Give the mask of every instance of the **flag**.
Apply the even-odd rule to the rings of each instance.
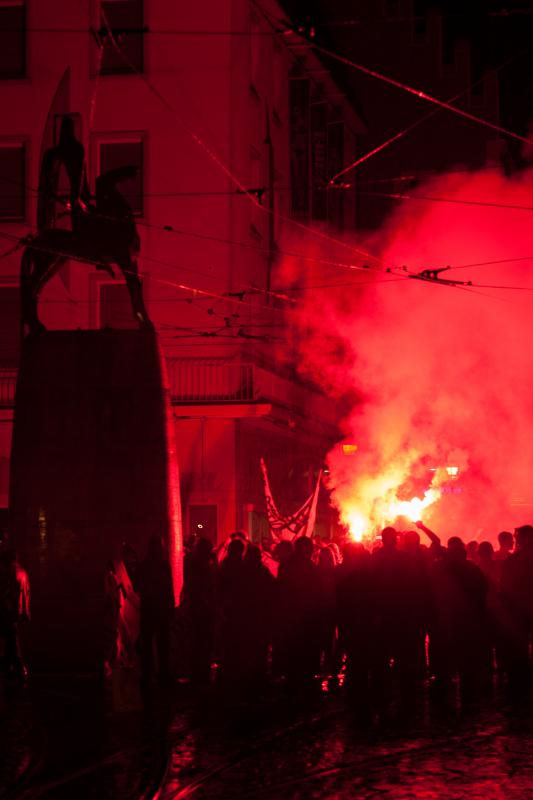
[[[290,515],[282,515],[278,510],[270,488],[267,469],[264,461],[261,457],[260,461],[264,486],[267,514],[271,535],[275,542],[285,539],[291,541],[300,536],[311,536],[313,532],[315,523],[318,498],[322,475],[322,470],[320,470],[315,488],[313,492],[296,512]]]

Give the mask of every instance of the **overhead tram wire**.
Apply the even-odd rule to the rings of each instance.
[[[376,154],[401,136],[408,132],[422,122],[431,117],[443,108],[447,108],[452,111],[454,110],[460,114],[464,113],[461,110],[449,105],[449,101],[445,103],[425,95],[408,87],[398,84],[400,88],[404,88],[419,96],[424,95],[424,99],[430,100],[438,104],[439,108],[429,113],[419,120],[411,124],[407,129],[392,137],[384,143],[379,148],[375,148],[371,153],[358,160],[344,169],[330,180],[330,184],[334,183],[335,178],[344,174],[372,155]],[[275,23],[282,24],[284,22],[274,21],[270,15],[257,0],[250,0],[250,2],[263,16],[266,21],[275,29]],[[496,73],[502,69],[517,58],[522,56],[526,51],[522,51],[512,56],[493,70],[489,71],[489,74]],[[473,87],[484,80],[483,78],[473,84],[471,84],[459,94],[452,98],[452,101],[459,98]],[[314,45],[313,41],[308,40],[300,34],[300,38],[304,38],[312,47]],[[295,32],[285,26],[285,33]],[[358,66],[353,63],[346,59],[346,63],[352,66]],[[376,73],[376,77],[380,77],[385,80],[389,79]],[[475,118],[479,123],[484,123],[482,119]],[[511,132],[507,132],[512,136],[519,137]],[[386,271],[392,273],[391,268]],[[331,55],[336,58],[336,53]],[[491,122],[486,124],[492,126]],[[340,56],[338,58],[342,59],[344,57]],[[398,274],[397,271],[392,274]],[[320,50],[325,48],[317,48]],[[530,140],[523,140],[528,142]]]
[[[526,144],[533,145],[533,140],[512,131],[450,104],[424,92],[389,76],[360,64],[328,48],[324,47],[298,29],[291,28],[281,20],[276,22],[285,26],[287,33],[296,35],[309,47],[336,61],[397,88],[405,92],[458,115],[468,120]],[[272,18],[264,8],[260,7],[265,17],[272,21]],[[252,0],[257,8],[257,3]]]
[[[416,89],[381,73],[363,66],[347,58],[319,45],[312,41],[302,37],[310,45],[319,52],[361,72],[402,90],[408,93],[458,115],[470,121],[488,128],[506,136],[531,146],[533,145],[533,140],[519,134],[504,127],[491,122],[439,99],[421,90]]]
[[[405,193],[392,193],[369,191],[363,191],[359,193],[365,196],[379,197],[402,200],[415,200],[427,202],[446,203],[479,207],[485,207],[497,209],[529,212],[533,211],[533,206],[525,206],[517,204],[508,204],[484,201],[460,199],[458,198],[448,198],[432,196],[407,194]]]
[[[145,272],[138,272],[139,277],[148,277],[157,283],[209,299],[249,308],[256,312],[269,312],[274,310],[284,314],[283,310],[270,307],[259,307],[240,298],[240,296],[252,292],[261,291],[252,286],[238,292],[220,294],[184,284],[160,278],[156,278]],[[522,291],[533,291],[533,287],[484,284],[480,284],[469,281],[465,282],[434,280],[427,279],[420,282],[454,288],[492,298],[493,297],[474,290],[479,289],[492,289]],[[373,285],[397,282],[418,277],[418,273],[410,272],[404,268],[402,277],[392,275],[381,280],[319,285],[315,286],[286,288],[282,291],[302,291],[349,286],[356,287],[366,285]],[[76,257],[68,253],[57,250],[36,245],[28,241],[34,249],[71,260],[105,266],[104,262],[95,262]],[[26,246],[16,236],[0,231],[0,237],[16,243],[21,246]],[[505,263],[510,260],[484,262],[477,266],[496,263]],[[158,261],[167,266],[181,269],[179,265]],[[515,260],[529,260],[533,257],[523,257]],[[250,324],[245,327],[255,327],[254,322]],[[148,256],[145,260],[152,260]],[[476,265],[462,265],[466,267]]]
[[[451,175],[465,175],[476,176],[491,172],[501,172],[501,167],[495,164],[493,165],[485,165],[479,168],[450,169],[435,171],[426,170],[415,174],[363,179],[357,181],[357,186],[368,186],[380,184],[415,181],[430,180],[442,177],[447,177]],[[343,188],[343,184],[339,184],[339,188]]]
[[[503,259],[466,264],[458,265],[452,265],[448,266],[448,269],[453,270],[471,268],[511,263],[526,261],[533,261],[533,255],[529,256],[526,256]]]
[[[441,112],[444,108],[436,108],[408,125],[404,128],[391,136],[383,142],[357,158],[350,164],[340,170],[328,180],[331,186],[341,177],[380,153],[387,147],[402,138],[408,134],[420,125]],[[501,70],[525,52],[524,51],[509,58],[493,70],[489,70],[483,77],[473,83],[469,83],[467,88],[447,99],[446,103],[452,103],[462,97],[484,81],[487,75],[497,74]]]
[[[329,179],[329,185],[334,184],[336,180],[349,172],[379,153],[399,139],[409,134],[419,126],[443,110],[442,108],[437,108],[429,112],[393,135],[383,142],[358,158],[350,164],[340,170],[333,176]],[[484,81],[484,77],[476,82],[468,85],[467,88],[456,94],[448,99],[446,103],[451,103],[459,99],[469,92],[471,89]],[[515,58],[516,56],[512,57],[494,71],[495,72],[500,69]]]
[[[370,253],[357,248],[290,217],[262,206],[222,160],[214,151],[183,119],[172,105],[147,77],[136,68],[117,43],[104,11],[101,8],[101,16],[113,47],[128,67],[141,78],[151,92],[161,101],[168,111],[175,115],[183,127],[192,138],[207,154],[233,183],[248,197],[255,207],[312,234],[365,257],[386,265],[381,258]],[[377,267],[372,267],[377,271],[384,271]]]
[[[264,245],[202,233],[180,228],[173,225],[160,225],[136,218],[136,226],[171,234],[188,237],[255,250],[262,252],[268,252],[269,248]],[[278,247],[276,252],[280,255],[315,263],[350,270],[362,270],[367,271],[372,268],[367,266],[334,260],[283,249]],[[28,184],[1,176],[0,181],[8,182],[21,187],[35,195],[41,194],[42,190],[35,188]],[[90,212],[101,218],[115,222],[118,218],[96,212]],[[49,197],[64,205],[67,203],[60,197],[55,197],[47,193]],[[268,290],[257,288],[259,292],[268,293]],[[209,277],[214,277],[198,271],[196,273]],[[193,272],[195,270],[183,268],[184,270]],[[146,255],[141,258],[148,258]]]
[[[222,294],[211,292],[198,288],[160,278],[156,278],[148,273],[142,272],[135,273],[133,270],[123,270],[123,272],[130,274],[137,274],[142,278],[148,277],[152,280],[163,285],[178,289],[208,298],[218,300],[252,309],[256,312],[261,311],[269,312],[273,310],[282,312],[282,309],[277,309],[270,307],[259,307],[255,304],[240,299],[229,294]],[[107,263],[103,261],[96,261],[82,258],[66,252],[51,248],[44,247],[37,244],[30,240],[26,243],[21,243],[21,246],[31,245],[31,247],[37,251],[79,262],[93,264],[97,266],[108,267]],[[0,237],[12,241],[21,241],[18,237],[13,236],[0,231]],[[167,266],[173,266],[179,269],[179,266],[167,263]],[[244,295],[248,290],[243,290]],[[252,287],[250,291],[255,291]]]
[[[372,157],[380,153],[387,147],[410,133],[420,125],[428,120],[444,109],[438,108],[433,110],[399,131],[395,134],[386,140],[358,158],[332,176],[329,181],[329,186],[334,186],[336,181],[341,177],[364,163]],[[468,84],[467,88],[461,92],[449,98],[446,102],[451,103],[460,98],[484,81],[487,75],[496,74],[528,51],[523,51],[514,55],[495,68],[487,72],[482,78],[475,82]],[[416,179],[422,176],[402,176],[397,179],[376,179],[367,183],[373,183],[386,182],[396,180],[403,180]],[[467,170],[455,170],[452,172],[467,172]],[[360,181],[358,185],[362,185]]]
[[[242,184],[217,155],[203,140],[200,136],[187,125],[173,107],[146,76],[135,67],[120,48],[113,35],[104,11],[100,11],[111,42],[115,50],[133,72],[143,80],[150,90],[165,106],[167,110],[176,115],[187,132],[199,144],[240,190],[243,194],[247,195],[253,204],[259,209],[268,213],[273,213],[276,217],[296,226],[317,237],[324,239],[367,258],[378,262],[385,263],[379,257],[358,248],[290,217],[271,210],[262,206],[252,194]],[[185,233],[170,226],[156,226],[149,223],[138,222],[141,226],[158,229],[168,232]],[[387,271],[377,267],[351,265],[345,265],[349,269],[373,270],[382,272],[391,271],[392,267],[388,267]],[[296,256],[311,261],[306,255]],[[332,266],[345,266],[336,261]],[[329,263],[324,258],[321,263]]]
[[[471,119],[494,128],[494,125],[472,115],[468,115],[461,110],[454,107],[449,107],[448,104],[431,97],[422,92],[413,89],[393,80],[354,63],[344,57],[320,47],[313,42],[309,42],[310,45],[321,51],[333,58],[336,58],[353,67],[369,73],[381,79],[398,86],[403,89],[432,102],[436,103],[442,108],[447,108]],[[113,35],[113,28],[112,30],[106,20],[106,30],[114,47],[123,59],[129,64],[130,68],[146,81],[153,92],[155,92],[157,97],[163,102],[168,109],[175,113],[175,109],[169,104],[161,93],[148,81],[144,75],[137,70],[135,68],[129,61],[117,43]],[[228,170],[218,157],[217,157],[209,147],[207,151],[211,158],[215,157],[217,162],[231,178],[235,182],[239,185],[238,181]],[[283,215],[277,215],[284,219],[288,220],[291,224],[296,224],[302,227],[316,235],[318,231],[295,220],[290,217],[286,217]],[[500,131],[516,138],[520,138],[524,141],[530,141],[507,130],[496,127],[496,129]],[[333,240],[337,244],[354,249],[343,242],[321,233],[319,234]],[[189,128],[189,132],[199,144],[200,142],[205,149],[206,146],[204,142],[193,132]],[[255,198],[251,197],[252,201],[256,205],[264,210],[269,211],[256,202]],[[243,186],[241,191],[250,197],[250,193]],[[243,35],[252,35],[252,32],[242,32]],[[377,258],[367,253],[362,253],[365,255],[372,258]],[[284,31],[278,29],[277,33],[281,33]],[[355,268],[354,265],[349,265],[351,269]],[[265,11],[261,9],[266,17],[267,15]],[[236,34],[241,32],[226,32]],[[269,32],[264,32],[268,35],[273,35]],[[395,136],[391,141],[399,137]],[[167,225],[163,229],[168,230]],[[198,34],[207,32],[198,32]],[[213,32],[217,34],[221,32]],[[277,31],[273,31],[274,34]],[[368,269],[366,266],[364,269]],[[172,31],[167,32],[172,33]],[[189,31],[188,33],[193,33]]]
[[[210,157],[215,159],[216,163],[223,169],[225,173],[243,192],[249,196],[254,205],[267,211],[250,193],[238,180],[211,149],[203,141],[198,135],[187,126],[185,126],[188,131],[193,137],[206,151]],[[279,217],[299,226],[307,231],[354,251],[361,253],[381,262],[382,260],[364,251],[360,251],[344,242],[321,232],[289,217],[283,215],[275,214]],[[172,106],[156,88],[152,85],[150,81],[131,64],[114,39],[112,33],[107,23],[107,29],[114,47],[126,63],[128,63],[131,69],[139,75],[147,84],[152,92],[164,103],[168,110],[176,113]],[[220,296],[180,284],[174,284],[166,282],[179,288],[182,288],[186,290],[204,294],[211,297],[219,297],[219,299],[228,300],[227,296]],[[366,267],[358,267],[365,270],[372,269],[375,271],[383,272],[384,270],[376,268]],[[168,226],[164,226],[163,230],[173,230]],[[349,265],[349,269],[359,268],[353,265]],[[386,272],[390,273],[393,271],[389,268]],[[251,306],[256,310],[257,306]],[[178,268],[177,265],[171,265]]]

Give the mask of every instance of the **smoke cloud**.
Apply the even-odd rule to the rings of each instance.
[[[494,539],[498,531],[533,520],[533,271],[532,210],[520,210],[517,206],[533,207],[532,170],[510,180],[493,169],[481,172],[445,175],[418,186],[411,195],[514,206],[506,208],[433,201],[403,200],[377,235],[346,244],[374,253],[382,262],[357,255],[337,245],[290,243],[316,262],[285,258],[281,279],[305,287],[291,320],[303,375],[312,377],[337,404],[342,397],[348,404],[342,423],[344,439],[328,455],[331,496],[344,522],[367,533],[390,520],[392,503],[420,498],[433,485],[437,499],[419,512],[426,523],[445,536]],[[477,286],[454,286],[412,279],[395,271],[404,266],[413,274],[429,268],[454,267],[438,276],[443,279],[471,282]],[[318,259],[372,266],[364,271],[319,263]],[[488,286],[531,287],[522,289],[484,288]]]

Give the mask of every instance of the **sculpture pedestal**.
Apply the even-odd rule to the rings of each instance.
[[[24,343],[17,386],[11,459],[10,514],[13,540],[21,563],[29,572],[32,594],[32,620],[29,627],[30,665],[38,669],[93,672],[102,668],[106,644],[104,624],[106,574],[110,560],[120,558],[123,542],[131,544],[143,559],[149,537],[156,533],[166,539],[177,592],[181,581],[181,523],[178,474],[168,387],[156,335],[152,331],[101,330],[97,331],[53,331],[30,337]]]

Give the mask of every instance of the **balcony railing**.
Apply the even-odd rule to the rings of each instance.
[[[219,359],[183,359],[169,358],[167,364],[171,401],[174,405],[179,404],[239,403],[268,402],[297,412],[303,410],[312,418],[330,420],[333,425],[334,407],[326,398],[294,381],[251,363]],[[17,371],[13,369],[0,369],[0,408],[14,408]]]
[[[232,402],[236,403],[251,402],[257,399],[254,388],[254,368],[252,364],[227,361],[223,360],[183,359],[167,359],[167,365],[172,403],[187,403]]]
[[[335,426],[335,406],[327,398],[294,380],[282,376],[273,371],[252,363],[215,359],[167,359],[171,399],[173,404],[248,403],[261,401],[285,408],[288,412],[302,413],[317,421],[321,420],[327,424]]]
[[[0,407],[13,407],[15,400],[15,394],[17,374],[17,370],[13,369],[0,369]]]

